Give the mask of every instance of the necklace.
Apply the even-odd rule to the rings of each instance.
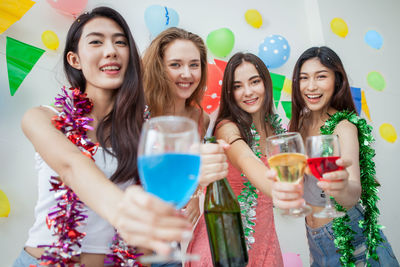
[[[42,265],[53,266],[79,266],[81,265],[72,258],[81,254],[81,242],[86,233],[77,231],[78,226],[83,224],[88,215],[84,215],[85,209],[85,205],[71,189],[63,183],[59,177],[52,176],[50,180],[51,187],[50,191],[54,191],[57,205],[51,208],[46,220],[49,229],[53,229],[53,235],[57,240],[50,245],[39,245],[46,250],[41,257]],[[70,94],[64,86],[61,93],[55,98],[57,107],[62,108],[62,112],[52,118],[53,125],[59,130],[74,144],[78,147],[83,154],[94,160],[93,156],[96,152],[99,144],[91,142],[87,135],[87,130],[94,130],[88,123],[94,119],[85,116],[93,109],[93,104],[86,95],[81,93],[79,89],[70,88]],[[116,234],[111,245],[111,249],[114,254],[107,255],[106,263],[114,263],[114,266],[142,266],[135,260],[142,254],[136,254],[136,249],[128,245]]]
[[[251,245],[256,241],[253,235],[255,231],[254,229],[256,217],[256,211],[258,194],[258,190],[251,183],[246,176],[242,173],[241,175],[243,182],[244,187],[242,188],[241,192],[238,196],[238,201],[240,205],[243,225],[247,248],[248,250],[251,249]],[[252,139],[251,148],[254,154],[259,158],[261,158],[262,154],[260,150],[260,143],[259,145],[260,136],[256,129],[256,128],[253,122],[250,128],[250,132]],[[276,134],[281,134],[287,131],[282,127],[280,118],[278,114],[269,114],[265,119],[266,123],[270,124]]]

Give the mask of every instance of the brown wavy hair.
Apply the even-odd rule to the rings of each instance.
[[[262,60],[254,54],[240,52],[233,55],[228,62],[224,72],[221,94],[221,97],[219,111],[215,126],[214,131],[220,122],[224,120],[229,120],[236,124],[239,129],[241,136],[249,146],[251,146],[253,137],[250,130],[252,122],[252,116],[250,114],[239,107],[234,97],[234,83],[235,79],[234,74],[235,70],[244,62],[248,62],[254,65],[258,72],[258,73],[264,84],[265,89],[264,100],[262,106],[261,115],[265,118],[270,114],[274,114],[273,103],[272,81],[268,69]],[[267,127],[265,120],[262,120],[263,126],[267,134],[267,135],[272,134],[271,129]]]
[[[69,30],[66,39],[66,43],[64,51],[64,71],[71,86],[75,88],[80,88],[81,93],[85,92],[86,86],[86,80],[82,71],[74,68],[66,60],[68,52],[78,53],[78,44],[82,34],[83,28],[88,22],[95,18],[102,17],[110,19],[116,22],[123,30],[128,41],[129,51],[129,61],[123,82],[120,88],[116,90],[114,106],[110,112],[100,121],[95,135],[106,152],[116,157],[118,164],[117,169],[110,179],[116,183],[124,182],[129,180],[134,179],[138,182],[137,158],[137,152],[140,133],[143,122],[143,116],[145,105],[144,94],[141,76],[141,66],[139,54],[134,40],[128,25],[121,15],[113,9],[106,7],[98,7],[89,12],[82,14],[74,21]],[[107,147],[111,144],[112,151]]]
[[[317,58],[320,60],[321,64],[333,71],[335,75],[334,92],[330,101],[330,106],[339,111],[346,110],[351,111],[357,114],[351,93],[349,82],[342,62],[337,54],[333,50],[325,46],[320,47],[313,47],[306,50],[299,58],[296,63],[293,71],[292,94],[292,118],[289,127],[289,131],[299,132],[303,133],[302,126],[302,122],[306,113],[307,108],[301,93],[300,90],[300,73],[302,65],[309,59]]]
[[[203,112],[201,104],[207,79],[207,49],[201,37],[195,34],[179,28],[171,27],[162,32],[153,40],[148,48],[147,48],[143,57],[143,79],[146,101],[152,117],[162,115],[166,113],[168,107],[170,107],[173,102],[173,98],[171,92],[172,85],[165,68],[165,65],[163,60],[165,51],[169,44],[176,40],[187,40],[193,42],[200,52],[201,72],[201,78],[198,86],[190,97],[185,101],[185,107],[196,106]]]

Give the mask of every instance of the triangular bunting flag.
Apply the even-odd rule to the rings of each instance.
[[[359,88],[354,87],[350,87],[353,100],[354,103],[356,108],[357,113],[360,114],[361,110],[361,105],[362,107],[361,100],[361,89]]]
[[[13,24],[18,20],[22,18],[22,16],[36,3],[30,0],[0,0],[0,34],[1,34],[5,31]]]
[[[282,106],[285,112],[287,118],[290,120],[292,116],[292,105],[291,101],[281,101]]]
[[[292,81],[289,79],[285,78],[285,80],[283,86],[282,91],[289,95],[291,95],[292,91]]]
[[[13,96],[22,82],[35,64],[41,56],[45,51],[45,50],[29,45],[9,37],[7,37],[6,51],[6,55],[8,75],[9,80],[10,94]]]
[[[362,110],[370,121],[371,121],[370,113],[368,105],[366,100],[365,93],[364,91],[361,91],[361,103],[362,107],[361,108]]]
[[[273,97],[276,109],[278,107],[279,101],[281,97],[281,92],[284,84],[285,78],[285,76],[273,73],[270,73],[271,79],[272,79],[273,91]]]

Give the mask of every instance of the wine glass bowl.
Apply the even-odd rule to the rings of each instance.
[[[307,156],[308,156],[307,162],[311,173],[319,180],[328,182],[332,181],[323,178],[323,174],[336,171],[344,169],[336,164],[336,160],[340,158],[340,149],[338,137],[337,135],[321,135],[319,136],[311,136],[306,139]],[[313,216],[317,218],[334,218],[343,216],[345,213],[338,211],[333,207],[331,203],[330,196],[324,191],[326,201],[324,209],[317,213],[314,213]]]
[[[163,200],[172,204],[178,210],[185,206],[197,188],[200,170],[199,139],[197,128],[197,124],[192,120],[184,117],[172,116],[161,116],[147,120],[143,126],[140,139],[138,151],[138,168],[139,176],[145,190]],[[181,261],[183,259],[187,261],[198,259],[198,255],[189,255],[180,251],[178,246],[175,241],[175,244],[171,244],[173,251],[169,256],[164,257],[160,255],[143,256],[139,259],[142,263],[153,262]]]
[[[291,132],[268,137],[266,140],[266,151],[269,167],[275,170],[280,181],[292,183],[299,183],[303,178],[303,177],[307,162],[306,156],[304,153],[304,146],[302,138],[300,134],[296,132]],[[311,213],[311,208],[307,205],[303,205],[302,207],[289,209],[284,215],[288,215],[294,217],[302,217]]]

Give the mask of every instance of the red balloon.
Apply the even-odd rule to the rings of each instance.
[[[88,0],[47,0],[48,3],[54,8],[62,13],[75,17],[81,13],[83,11],[87,4]]]
[[[215,64],[208,64],[208,71],[207,88],[206,90],[201,104],[206,113],[210,114],[218,108],[220,100],[221,92],[222,81],[223,75],[223,71]]]

